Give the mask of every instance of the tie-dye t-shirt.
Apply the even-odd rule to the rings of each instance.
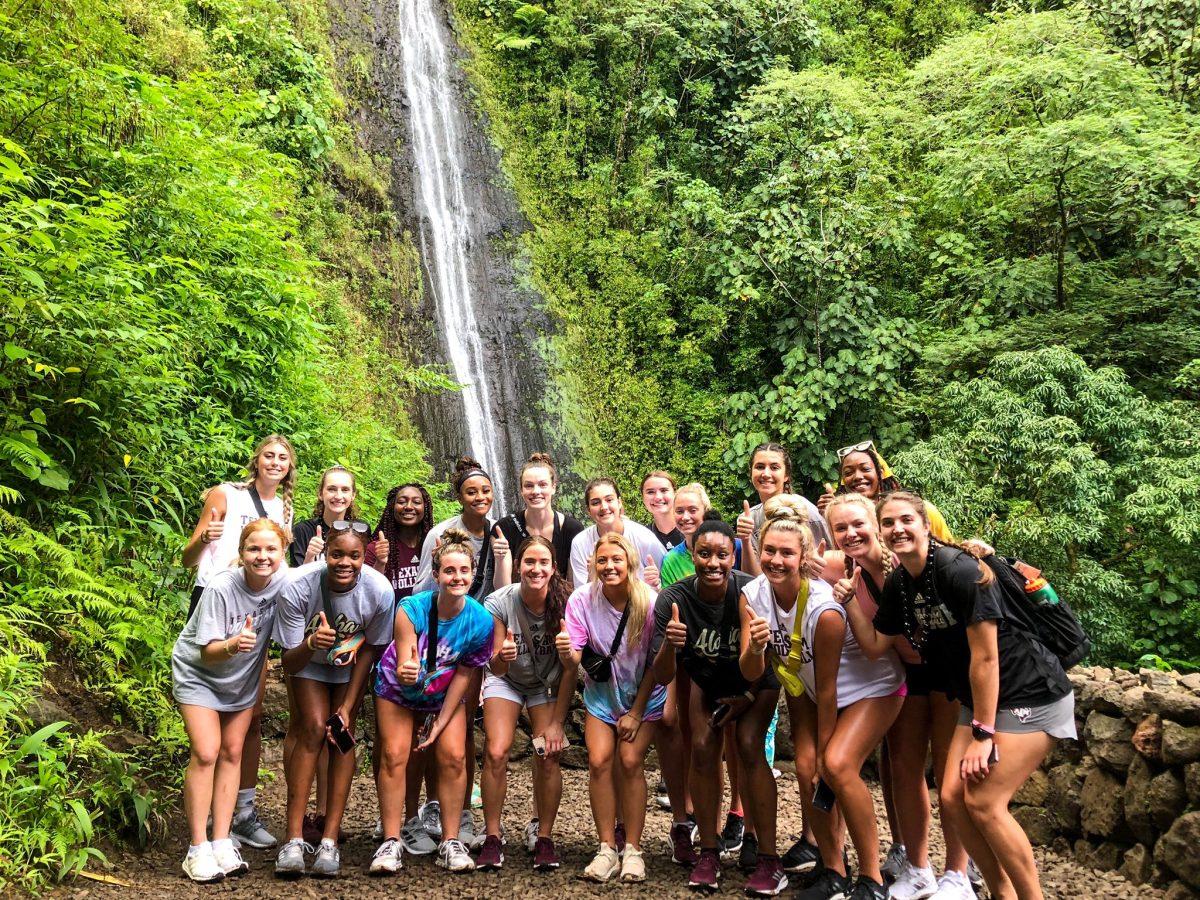
[[[400,682],[397,672],[397,652],[395,642],[389,644],[380,662],[374,690],[378,696],[417,711],[435,711],[440,709],[457,666],[480,668],[487,664],[492,654],[494,618],[480,603],[467,596],[462,610],[451,620],[438,620],[435,670],[431,673],[427,670],[429,615],[434,596],[433,592],[425,591],[406,598],[398,609],[409,618],[416,634],[420,673],[416,684],[410,685]]]
[[[588,713],[612,726],[633,707],[641,680],[650,663],[649,656],[655,628],[653,610],[656,595],[650,590],[648,610],[641,637],[631,649],[628,627],[612,660],[612,677],[606,682],[593,682],[581,664],[580,672],[584,680],[583,700]],[[566,608],[565,622],[572,648],[578,650],[588,645],[599,654],[608,655],[622,616],[602,594],[599,583],[591,583],[576,590],[569,599]],[[666,686],[656,685],[652,691],[643,716],[644,721],[660,720],[666,695]]]

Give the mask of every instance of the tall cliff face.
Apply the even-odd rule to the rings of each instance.
[[[421,362],[442,364],[464,391],[419,395],[414,413],[437,470],[445,473],[459,454],[469,451],[491,470],[503,507],[512,509],[517,498],[516,473],[528,453],[545,448],[562,457],[562,435],[542,410],[548,375],[537,342],[552,328],[535,292],[520,283],[520,235],[529,227],[506,185],[483,118],[474,109],[447,8],[438,0],[329,0],[339,72],[357,106],[351,113],[371,154],[389,168],[392,205],[421,254],[423,277],[421,298],[401,312],[414,356]]]

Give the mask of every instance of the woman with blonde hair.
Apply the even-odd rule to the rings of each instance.
[[[592,581],[576,589],[568,600],[563,630],[556,636],[556,647],[565,669],[583,668],[586,742],[590,767],[589,788],[592,810],[600,842],[598,853],[582,874],[589,880],[605,882],[619,873],[621,881],[633,882],[645,880],[645,863],[640,849],[646,806],[645,758],[661,717],[666,689],[656,684],[649,657],[655,629],[652,611],[656,594],[641,580],[638,554],[626,536],[611,531],[598,539],[591,560]],[[618,794],[625,817],[626,845],[621,857],[616,848],[616,821]]]

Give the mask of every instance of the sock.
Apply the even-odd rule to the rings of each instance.
[[[233,818],[238,819],[253,811],[256,797],[256,788],[253,787],[245,789],[239,789],[237,796]]]
[[[233,847],[232,839],[227,837],[228,838],[212,841],[211,845],[214,853],[224,850],[231,850]]]
[[[211,843],[206,841],[197,845],[190,845],[187,852],[187,857],[192,857],[200,854],[207,849],[211,849]]]

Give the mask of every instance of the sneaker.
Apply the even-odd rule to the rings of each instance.
[[[372,832],[374,840],[379,841],[383,840],[383,825],[381,819],[377,819],[375,826]]]
[[[182,864],[185,875],[194,882],[201,884],[210,884],[223,880],[225,875],[209,843],[205,843],[195,852],[189,851]]]
[[[238,849],[230,839],[223,841],[213,841],[211,845],[212,852],[218,865],[226,877],[239,877],[249,872],[249,866],[243,859]]]
[[[664,792],[656,795],[655,800],[656,804],[660,810],[667,812],[672,811],[672,805],[669,796]]]
[[[426,829],[420,815],[411,817],[404,825],[401,832],[401,841],[405,851],[414,856],[422,856],[437,852],[438,846]]]
[[[849,895],[849,900],[886,900],[887,896],[885,887],[883,883],[874,881],[865,876],[860,874],[853,890]]]
[[[745,872],[752,872],[758,867],[758,843],[756,835],[749,833],[744,834],[738,857],[738,867]]]
[[[618,854],[623,854],[626,844],[626,832],[623,822],[618,822],[615,826],[614,833],[615,849]]]
[[[897,879],[908,863],[906,849],[903,844],[893,843],[880,869],[885,883],[889,884]]]
[[[315,858],[310,871],[311,876],[322,878],[335,878],[340,872],[340,852],[337,845],[331,839],[323,839],[317,849]]]
[[[291,839],[284,844],[277,854],[274,870],[276,877],[292,880],[302,877],[305,873],[304,854],[315,852],[314,847],[301,839]]]
[[[974,900],[975,893],[968,879],[964,874],[954,870],[948,870],[939,878],[937,891],[931,896],[936,900]]]
[[[389,838],[378,847],[369,866],[369,875],[376,876],[394,875],[402,869],[402,844],[400,840],[393,838]]]
[[[231,836],[237,839],[239,843],[249,846],[255,849],[268,849],[277,845],[277,839],[267,831],[266,827],[258,817],[257,810],[252,808],[249,813],[240,818],[234,820],[231,827]]]
[[[887,897],[891,900],[922,900],[931,896],[937,891],[938,885],[936,877],[931,867],[917,868],[909,862],[889,888]]]
[[[781,859],[784,871],[790,873],[807,873],[817,867],[820,862],[820,853],[816,844],[807,842],[802,838],[793,844]]]
[[[847,900],[851,891],[851,884],[848,878],[828,868],[822,868],[819,875],[811,886],[801,890],[797,895],[797,900]]]
[[[724,854],[731,855],[741,849],[745,830],[743,816],[730,812],[727,816],[725,824],[720,835]]]
[[[693,844],[691,824],[685,822],[673,824],[668,834],[667,842],[670,850],[672,862],[680,865],[693,866],[698,863],[698,856]]]
[[[546,871],[556,869],[560,866],[561,860],[553,840],[548,837],[538,837],[534,849],[533,869],[540,871]]]
[[[644,858],[641,850],[629,845],[622,855],[622,863],[620,871],[620,880],[625,883],[643,882],[646,878],[646,870]]]
[[[302,836],[304,841],[314,847],[319,844],[323,837],[323,817],[320,817],[322,821],[318,823],[318,816],[311,813],[306,813],[303,818],[302,825]]]
[[[455,873],[474,871],[475,864],[462,841],[457,839],[450,839],[441,844],[438,851],[437,865]]]
[[[460,820],[459,840],[465,844],[470,850],[475,850],[480,848],[487,837],[486,833],[477,833],[472,813],[468,810],[463,810]]]
[[[721,872],[719,855],[716,849],[701,849],[697,862],[690,872],[688,883],[689,888],[716,891],[719,887],[719,880]]]
[[[503,864],[504,856],[500,837],[493,835],[487,835],[484,840],[481,851],[475,863],[476,868],[482,870],[500,870]]]
[[[689,813],[687,816],[687,821],[691,830],[691,838],[694,845],[700,842],[698,825],[693,814]]]
[[[435,841],[440,840],[442,832],[439,800],[430,800],[419,808],[418,814],[427,834]]]
[[[600,883],[605,883],[614,875],[618,874],[621,870],[621,862],[618,851],[602,842],[595,856],[582,873],[582,878]]]
[[[986,888],[986,883],[983,874],[976,864],[974,860],[969,857],[968,860],[967,877],[974,890],[977,894],[982,892]]]
[[[760,856],[756,869],[747,881],[744,887],[745,893],[749,895],[766,896],[776,896],[788,887],[788,879],[782,867],[781,860],[776,856]]]
[[[539,820],[537,817],[532,817],[525,827],[524,836],[525,846],[528,852],[534,853],[538,842]]]

